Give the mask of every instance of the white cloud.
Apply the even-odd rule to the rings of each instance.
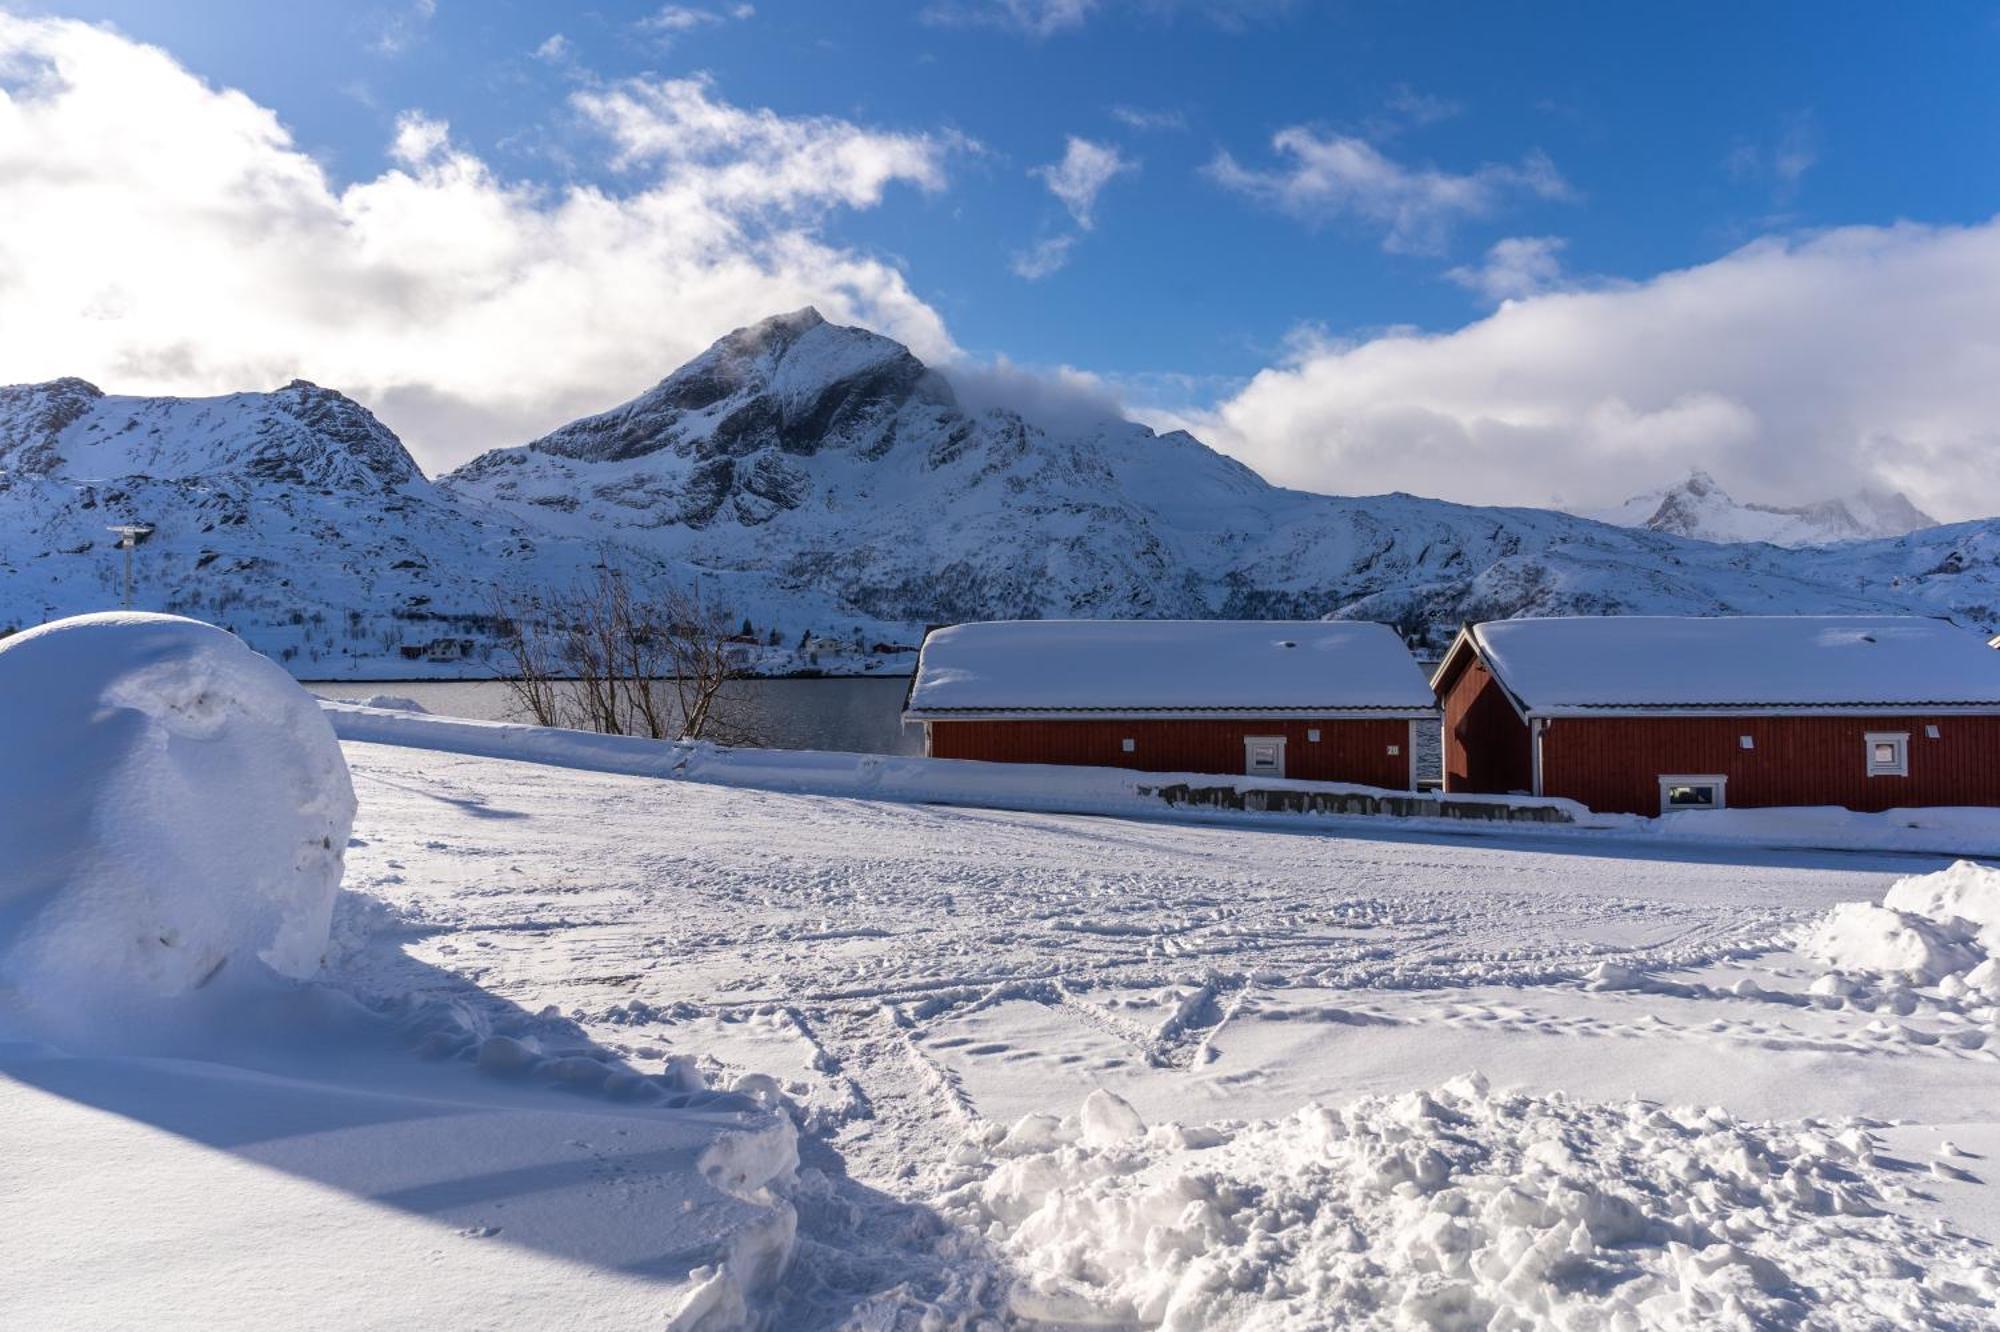
[[[1787,117],[1775,139],[1767,145],[1745,140],[1738,141],[1724,159],[1724,168],[1733,179],[1744,182],[1762,182],[1769,185],[1774,201],[1786,203],[1795,197],[1806,175],[1819,161],[1819,136],[1815,119],[1807,112],[1798,112]]]
[[[732,207],[796,207],[834,203],[855,207],[874,206],[890,183],[909,183],[929,192],[944,188],[946,155],[965,144],[958,136],[884,133],[830,117],[783,117],[767,109],[748,110],[717,100],[710,79],[698,77],[658,81],[636,79],[575,94],[571,103],[606,134],[616,148],[613,160],[620,168],[665,172],[678,185],[695,189],[707,202]]]
[[[398,7],[378,16],[373,46],[377,53],[391,57],[400,56],[423,40],[437,11],[437,0],[408,0]]]
[[[1385,105],[1387,114],[1402,126],[1421,127],[1453,118],[1462,113],[1464,107],[1458,102],[1417,91],[1406,84],[1398,84]]]
[[[536,49],[534,54],[537,59],[553,64],[561,64],[568,59],[572,51],[572,44],[563,33],[555,33],[543,41]]]
[[[921,20],[932,25],[993,27],[1009,30],[1037,39],[1080,28],[1094,15],[1107,7],[1102,0],[935,0],[919,13]],[[1252,21],[1277,17],[1295,8],[1297,0],[1124,0],[1122,7],[1154,18],[1171,19],[1190,12],[1226,30],[1242,30]]]
[[[1040,177],[1051,191],[1065,206],[1079,226],[1088,231],[1094,226],[1094,209],[1098,195],[1117,176],[1138,171],[1138,163],[1125,157],[1113,146],[1071,136],[1067,140],[1064,156],[1058,162],[1033,169],[1030,174]]]
[[[1099,0],[940,0],[921,11],[921,20],[935,25],[954,26],[988,26],[1008,28],[1038,39],[1081,26],[1098,7]]]
[[[707,7],[676,4],[667,4],[645,19],[640,20],[638,27],[651,31],[670,34],[688,32],[704,27],[720,25],[732,20],[745,20],[755,15],[754,5],[738,4],[720,7]]]
[[[1566,239],[1553,236],[1506,237],[1491,246],[1480,264],[1454,267],[1446,272],[1447,278],[1495,303],[1520,299],[1565,286],[1560,253],[1567,245]]]
[[[1453,224],[1465,218],[1489,216],[1511,197],[1529,196],[1555,200],[1571,199],[1574,193],[1545,154],[1531,153],[1517,165],[1486,164],[1469,173],[1455,174],[1428,167],[1412,168],[1395,161],[1361,138],[1295,126],[1279,131],[1272,139],[1273,149],[1289,162],[1271,170],[1245,168],[1225,151],[1206,168],[1213,180],[1264,204],[1312,223],[1350,215],[1384,228],[1384,249],[1403,252],[1434,252],[1442,249]]]
[[[975,413],[997,408],[1013,411],[1032,423],[1052,431],[1084,431],[1108,421],[1123,420],[1124,412],[1118,392],[1105,380],[1094,374],[1067,365],[1052,368],[1024,367],[1002,356],[986,363],[960,362],[945,371],[962,407]]]
[[[275,115],[240,92],[208,87],[162,51],[82,23],[0,16],[0,180],[6,180],[8,222],[0,235],[0,363],[15,380],[82,374],[112,391],[202,393],[275,385],[301,374],[377,405],[433,469],[486,446],[518,442],[586,410],[602,409],[654,381],[729,328],[811,302],[832,318],[872,325],[935,360],[956,354],[941,320],[890,263],[829,243],[817,228],[827,210],[873,206],[895,182],[939,190],[953,141],[732,106],[703,81],[627,82],[576,99],[587,123],[602,126],[632,182],[628,190],[542,189],[506,180],[452,141],[444,123],[412,112],[398,122],[391,170],[341,187],[293,141]]]
[[[1145,132],[1154,131],[1175,131],[1185,129],[1187,124],[1185,115],[1182,111],[1174,109],[1150,109],[1124,105],[1118,105],[1111,108],[1110,115],[1116,120],[1134,130]]]
[[[1902,489],[1933,514],[1962,518],[2000,510],[2000,306],[2000,219],[1969,227],[1863,227],[1755,243],[1711,263],[1611,289],[1528,296],[1454,333],[1398,332],[1354,344],[1307,346],[1288,364],[1265,371],[1216,409],[1178,421],[1281,483],[1350,494],[1400,489],[1474,502],[1607,504],[1704,466],[1741,494],[1808,501],[1870,484]]]
[[[1016,275],[1030,281],[1036,281],[1054,274],[1066,265],[1077,239],[1075,235],[1060,235],[1039,242],[1025,251],[1016,252],[1009,265]]]

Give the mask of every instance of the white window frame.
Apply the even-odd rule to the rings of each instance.
[[[1876,732],[1865,734],[1865,752],[1868,776],[1872,778],[1880,776],[1907,777],[1910,771],[1910,737],[1908,732]],[[1897,757],[1889,762],[1878,761],[1876,754],[1877,744],[1888,744],[1894,746]]]
[[[1718,810],[1727,808],[1727,776],[1720,774],[1663,774],[1658,777],[1659,793],[1659,810],[1662,815],[1691,810]],[[1715,803],[1709,806],[1674,806],[1669,804],[1668,793],[1670,787],[1683,785],[1700,786],[1714,786],[1716,793]]]
[[[1286,736],[1244,736],[1245,775],[1270,775],[1281,779],[1285,777],[1287,768]],[[1252,745],[1269,744],[1275,746],[1277,758],[1277,770],[1274,774],[1255,771],[1252,766],[1250,756]]]

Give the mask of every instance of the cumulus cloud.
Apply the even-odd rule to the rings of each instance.
[[[1138,171],[1138,163],[1123,156],[1114,146],[1071,136],[1067,139],[1064,155],[1058,162],[1033,169],[1030,173],[1042,179],[1052,194],[1061,201],[1079,226],[1086,230],[1093,229],[1095,203],[1101,191],[1119,175]]]
[[[1859,227],[1757,242],[1713,262],[1612,289],[1527,296],[1454,333],[1400,332],[1349,344],[1311,343],[1211,411],[1172,419],[1284,484],[1350,494],[1403,489],[1473,502],[1607,504],[1704,467],[1747,498],[1812,500],[1870,485],[1904,490],[1924,509],[1948,518],[2000,512],[2000,476],[1991,463],[2000,447],[2000,219],[1969,227]]]
[[[1454,267],[1445,273],[1448,279],[1477,293],[1492,303],[1516,300],[1565,286],[1560,253],[1568,245],[1565,238],[1552,236],[1505,237],[1491,246],[1479,264]]]
[[[652,382],[730,328],[812,302],[834,319],[872,325],[934,360],[956,354],[941,320],[889,262],[830,243],[819,228],[830,211],[874,206],[893,185],[941,190],[954,140],[732,106],[705,80],[636,80],[577,93],[574,108],[604,135],[628,187],[544,189],[505,179],[453,141],[444,122],[412,112],[398,122],[388,171],[342,186],[294,142],[275,114],[238,91],[208,87],[162,51],[88,24],[0,15],[0,180],[6,181],[8,224],[0,230],[0,363],[18,380],[80,374],[115,392],[204,393],[280,384],[301,374],[378,405],[433,470],[488,446],[522,441],[584,410],[604,408]]]
[[[1546,155],[1532,152],[1516,164],[1485,164],[1468,173],[1453,173],[1430,167],[1411,167],[1393,160],[1363,138],[1293,126],[1274,134],[1271,147],[1284,163],[1270,168],[1248,168],[1224,151],[1206,167],[1211,179],[1260,203],[1312,223],[1350,216],[1382,227],[1384,248],[1393,252],[1431,253],[1442,249],[1455,222],[1492,214],[1509,198],[1571,199],[1574,193]]]

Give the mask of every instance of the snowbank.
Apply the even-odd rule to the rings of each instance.
[[[0,642],[0,867],[0,983],[46,1005],[127,991],[173,996],[202,986],[234,958],[257,959],[282,974],[305,977],[320,966],[355,806],[344,757],[316,701],[283,670],[219,628],[179,617],[108,612],[55,622]]]
[[[965,1149],[942,1211],[992,1239],[1021,1275],[1011,1298],[1016,1315],[1053,1324],[1197,1329],[1641,1327],[1972,1326],[1985,1316],[1968,1305],[2000,1295],[2000,1275],[1973,1240],[1942,1233],[1894,1210],[1902,1191],[1864,1126],[1820,1123],[1774,1126],[1739,1121],[1720,1110],[1578,1103],[1560,1096],[1494,1095],[1476,1075],[1431,1093],[1369,1098],[1339,1110],[1313,1105],[1282,1121],[1146,1128],[1123,1102],[1100,1091],[1067,1119],[992,1129]]]
[[[1834,908],[1808,933],[1803,950],[1830,969],[1812,988],[1823,1004],[1881,1007],[1885,997],[1873,992],[1885,982],[1891,991],[1900,986],[1937,987],[1931,1002],[1946,1009],[1985,1009],[2000,999],[2000,870],[1961,860],[1943,871],[1900,879],[1886,893],[1882,904],[1848,903]],[[1903,1012],[1913,1002],[1903,993]]]
[[[341,739],[559,765],[587,770],[698,781],[770,791],[1047,812],[1232,820],[1246,817],[1242,812],[1204,811],[1170,803],[1161,793],[1177,786],[1402,799],[1409,793],[1353,784],[1072,766],[1023,764],[833,752],[720,747],[707,743],[676,743],[525,725],[402,713],[323,699],[321,703]],[[1575,802],[1556,798],[1468,795],[1450,797],[1456,803],[1555,810],[1563,819],[1601,827],[1637,827],[1640,821],[1624,815],[1597,816]],[[1404,826],[1462,829],[1458,818],[1399,819]],[[1380,816],[1313,815],[1378,821]]]

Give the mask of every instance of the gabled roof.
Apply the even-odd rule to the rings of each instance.
[[[970,623],[937,630],[925,639],[905,714],[915,720],[976,715],[1333,715],[1433,716],[1436,705],[1426,680],[1399,636],[1385,625],[1342,621],[1220,621],[1041,620]]]
[[[1677,712],[1803,712],[1902,709],[2000,711],[2000,657],[1976,634],[1935,618],[1886,616],[1760,616],[1712,617],[1608,616],[1508,620],[1475,624],[1456,647],[1474,646],[1523,713],[1542,716]]]

